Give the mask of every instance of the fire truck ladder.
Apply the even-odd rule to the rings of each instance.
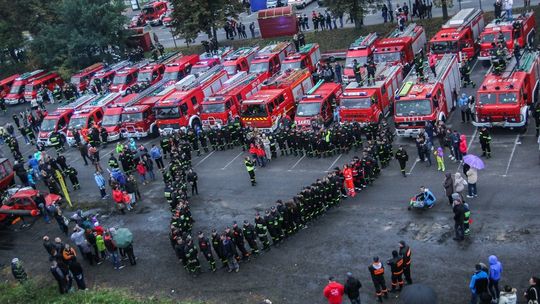
[[[134,99],[127,103],[123,106],[124,108],[133,106],[139,102],[143,99],[150,95],[157,90],[163,86],[163,85],[168,81],[163,79],[139,93],[138,94]]]
[[[230,54],[224,59],[227,60],[233,60],[245,55],[246,55],[253,51],[254,47],[241,47]]]
[[[520,71],[529,71],[531,68],[532,63],[534,62],[539,55],[539,53],[533,51],[525,50],[522,55],[518,69]]]
[[[83,108],[103,107],[103,106],[108,104],[109,103],[113,100],[117,98],[122,95],[119,93],[111,93],[104,95],[84,105]]]
[[[197,78],[197,77],[193,75],[189,75],[184,78],[175,84],[175,88],[178,90],[185,91],[190,90],[194,88],[199,85],[203,84],[210,80],[214,75],[223,70],[223,65],[216,65],[204,72]]]
[[[439,82],[443,75],[444,75],[444,71],[446,71],[451,64],[455,55],[453,54],[446,54],[439,60],[438,60],[435,68],[436,70],[437,76],[435,79],[431,71],[427,66],[428,65],[424,65],[424,75],[428,77],[426,77],[426,82],[430,83],[434,83]]]
[[[165,65],[175,60],[178,56],[179,55],[181,55],[181,52],[177,51],[173,51],[175,52],[170,52],[163,55],[156,61],[156,63],[165,64]]]
[[[83,106],[89,102],[97,98],[97,95],[91,94],[87,94],[78,98],[78,99],[71,103],[66,105],[59,108],[57,109],[61,110],[68,109],[73,109],[75,110]]]
[[[363,36],[360,37],[351,44],[349,48],[350,49],[354,50],[355,49],[361,49],[366,48],[370,45],[374,43],[377,38],[378,38],[377,33],[370,33],[369,35]]]
[[[301,54],[305,54],[309,53],[309,52],[314,46],[314,44],[313,43],[309,43],[304,45],[299,48],[299,53]]]
[[[267,85],[274,85],[276,86],[282,84],[289,85],[295,80],[299,78],[305,74],[306,73],[306,69],[302,69],[304,70],[288,70],[281,74],[276,75],[271,79],[267,81]]]
[[[117,71],[129,65],[131,63],[127,60],[124,60],[109,66],[102,70],[104,71],[101,72],[116,71]]]
[[[389,35],[388,38],[392,38],[407,37],[411,36],[412,38],[414,35],[417,24],[415,23],[411,23],[402,31],[400,31],[399,28],[394,29]]]
[[[223,89],[219,91],[216,95],[218,94],[221,95],[225,95],[237,87],[246,85],[252,81],[258,76],[254,74],[248,74],[244,71],[238,73],[224,83],[224,85]]]
[[[24,73],[17,78],[19,79],[27,79],[36,75],[43,72],[43,70],[39,69],[41,70],[38,70],[31,72]]]

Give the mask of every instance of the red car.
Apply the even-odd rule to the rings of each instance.
[[[8,226],[16,223],[21,220],[21,216],[37,216],[41,213],[37,199],[38,195],[42,195],[46,206],[55,205],[61,200],[61,196],[55,194],[45,193],[29,188],[21,188],[13,194],[4,202],[0,208],[0,226]]]

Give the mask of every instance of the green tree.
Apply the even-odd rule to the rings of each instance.
[[[358,28],[362,26],[364,17],[367,12],[373,11],[377,10],[377,4],[382,0],[325,0],[324,3],[329,9],[332,13],[336,15],[340,15],[345,13],[349,15],[351,20],[356,25],[354,26]]]
[[[124,49],[127,36],[127,32],[124,28],[127,21],[126,17],[121,14],[125,8],[121,0],[62,0],[55,9],[57,13],[57,23],[45,23],[41,22],[37,25],[42,29],[35,36],[32,45],[32,54],[46,67],[61,67],[71,70],[90,65],[98,61],[109,60],[113,53]]]
[[[238,18],[238,13],[243,10],[241,1],[235,0],[171,0],[174,7],[172,15],[173,20],[173,30],[175,35],[182,36],[188,42],[193,41],[201,31],[207,33],[209,37],[216,37],[217,28],[224,25],[227,18]]]

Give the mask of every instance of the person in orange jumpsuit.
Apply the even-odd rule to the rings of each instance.
[[[352,197],[353,197],[356,195],[355,190],[353,179],[353,175],[352,168],[348,165],[344,165],[343,173],[345,180],[345,185],[348,190],[348,195]]]

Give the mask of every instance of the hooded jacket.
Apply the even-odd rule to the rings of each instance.
[[[446,196],[451,196],[454,191],[454,182],[451,173],[446,173],[446,177],[444,182],[443,184],[443,188],[444,186]]]
[[[488,281],[488,276],[486,272],[482,270],[480,270],[475,272],[471,278],[470,284],[469,287],[472,293],[479,294],[487,291]]]
[[[499,262],[497,257],[495,255],[491,255],[490,257],[489,255],[489,276],[490,280],[499,281],[501,277],[502,269],[503,271],[502,263]]]
[[[459,172],[457,173],[455,173],[454,182],[454,188],[455,192],[459,193],[463,191],[465,189],[465,185],[467,185],[467,181],[463,178]]]
[[[517,304],[517,289],[513,288],[512,289],[510,292],[501,291],[499,300],[498,304]]]
[[[460,137],[459,148],[460,152],[463,153],[467,153],[468,149],[467,145],[466,136],[462,134]]]
[[[477,180],[477,170],[473,168],[470,168],[467,172],[467,182],[471,184],[476,184]]]

